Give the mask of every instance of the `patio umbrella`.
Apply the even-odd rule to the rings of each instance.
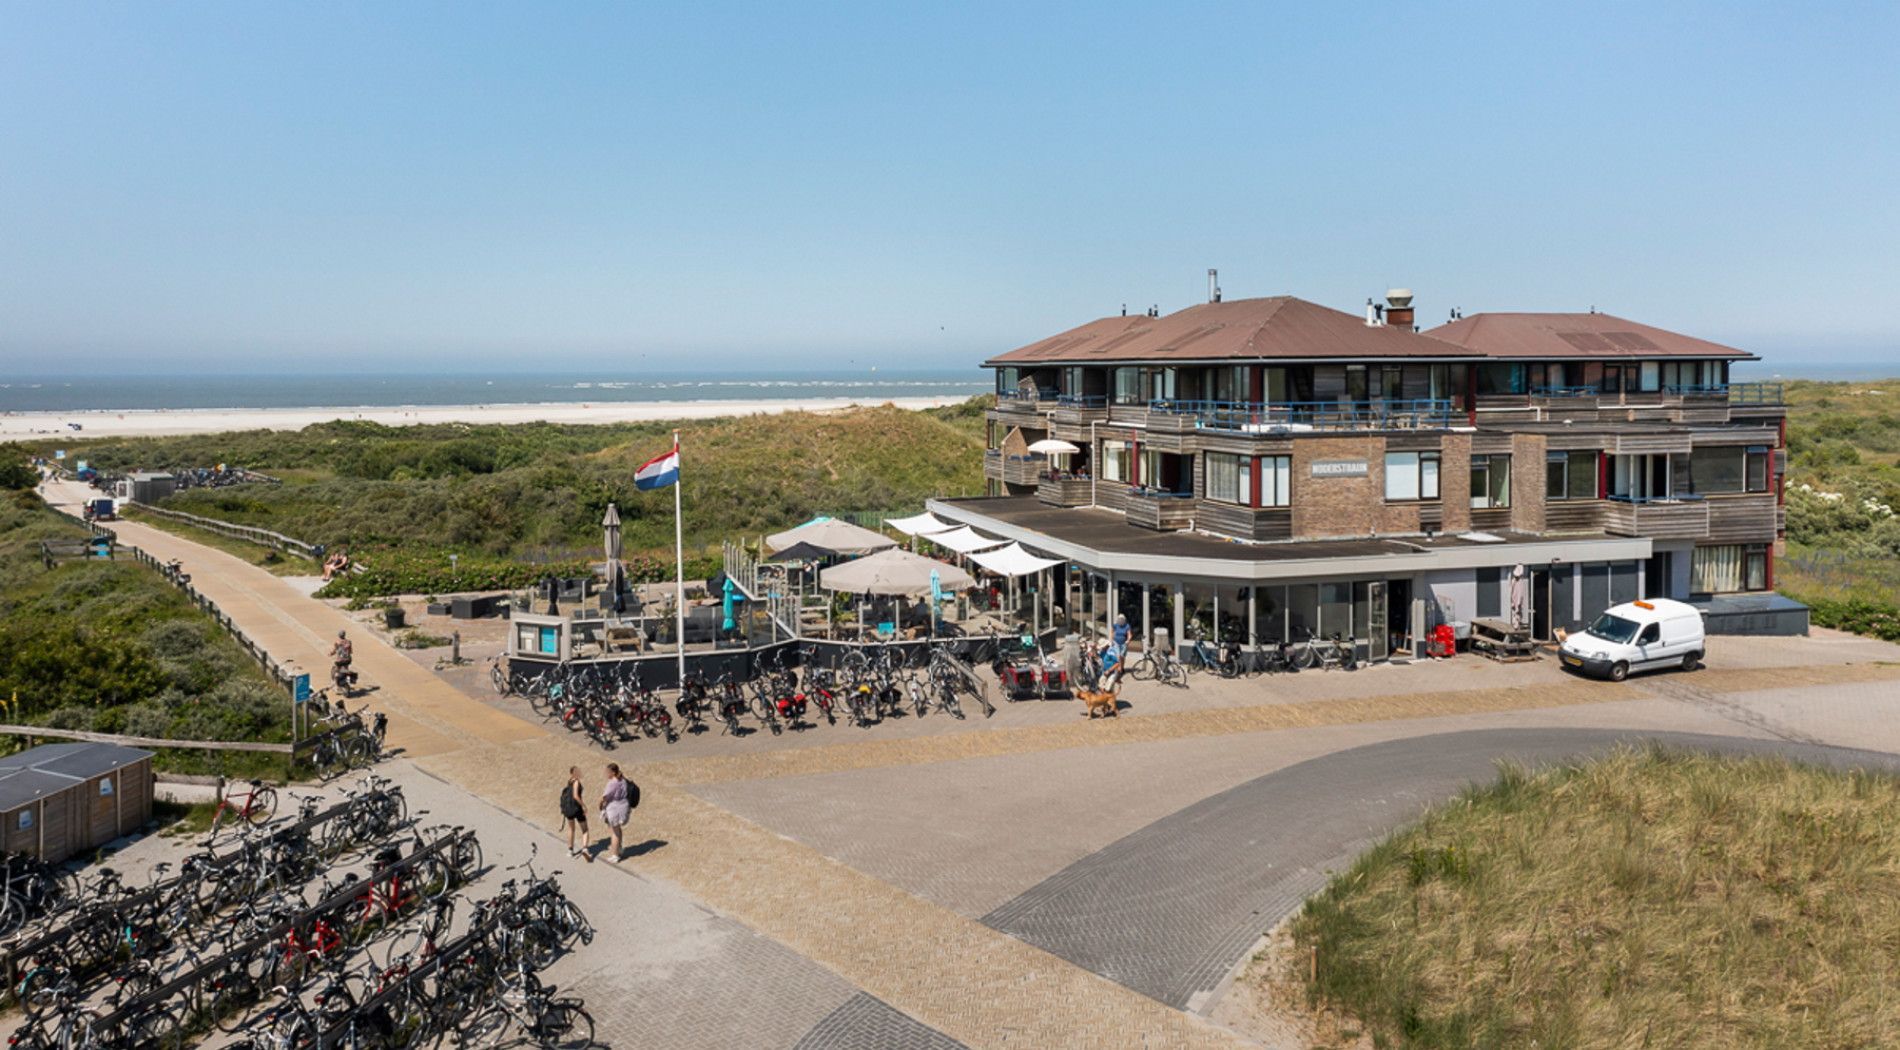
[[[807,542],[799,542],[770,556],[767,560],[773,563],[784,563],[802,561],[819,561],[831,556],[835,553]]]
[[[1027,446],[1027,451],[1032,453],[1051,454],[1071,454],[1079,452],[1080,448],[1076,444],[1063,440],[1050,438],[1036,441]]]
[[[605,535],[605,553],[607,564],[607,584],[613,607],[618,612],[623,608],[620,583],[620,560],[622,552],[621,521],[616,505],[610,501],[602,523]]]
[[[800,543],[809,543],[828,552],[842,554],[861,554],[896,547],[896,542],[883,534],[843,521],[827,517],[819,517],[798,527],[765,537],[767,544],[774,552],[784,551]]]
[[[865,594],[920,597],[931,593],[933,574],[940,590],[959,591],[975,586],[975,580],[970,574],[955,566],[898,549],[890,549],[826,569],[820,574],[820,586],[829,590]]]

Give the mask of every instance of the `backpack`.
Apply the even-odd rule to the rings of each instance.
[[[639,786],[630,779],[626,779],[627,791],[627,801],[630,810],[635,809],[639,806],[641,794]]]

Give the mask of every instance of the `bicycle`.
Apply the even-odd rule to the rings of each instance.
[[[253,827],[268,822],[274,815],[277,803],[276,790],[257,779],[249,780],[250,790],[242,795],[242,804],[233,804],[222,783],[219,791],[218,802],[208,834],[207,843],[219,833],[225,815],[228,811],[241,826]]]
[[[1158,682],[1183,688],[1188,686],[1186,669],[1168,647],[1144,646],[1143,654],[1129,667],[1128,674],[1137,680]]]

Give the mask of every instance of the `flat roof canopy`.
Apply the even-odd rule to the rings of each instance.
[[[1327,577],[1401,575],[1434,570],[1642,559],[1651,556],[1651,540],[1640,537],[1614,537],[1603,534],[1551,537],[1496,530],[1481,534],[1497,538],[1490,543],[1442,533],[1431,540],[1421,537],[1245,543],[1196,532],[1159,532],[1128,524],[1122,514],[1103,509],[1049,507],[1032,496],[929,500],[928,509],[943,520],[960,522],[1092,569],[1150,576],[1204,578],[1233,583]]]

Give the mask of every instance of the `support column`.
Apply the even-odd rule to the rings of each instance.
[[[1141,592],[1141,618],[1140,623],[1142,648],[1144,652],[1148,651],[1152,641],[1151,620],[1151,597],[1149,590],[1151,585],[1145,582],[1139,584]]]
[[[1179,651],[1183,635],[1184,615],[1184,584],[1180,582],[1175,582],[1172,588],[1172,628],[1171,645],[1175,647],[1175,652]]]
[[[1257,587],[1250,584],[1247,588],[1246,614],[1247,622],[1247,643],[1250,649],[1257,648],[1256,609],[1256,595]]]

